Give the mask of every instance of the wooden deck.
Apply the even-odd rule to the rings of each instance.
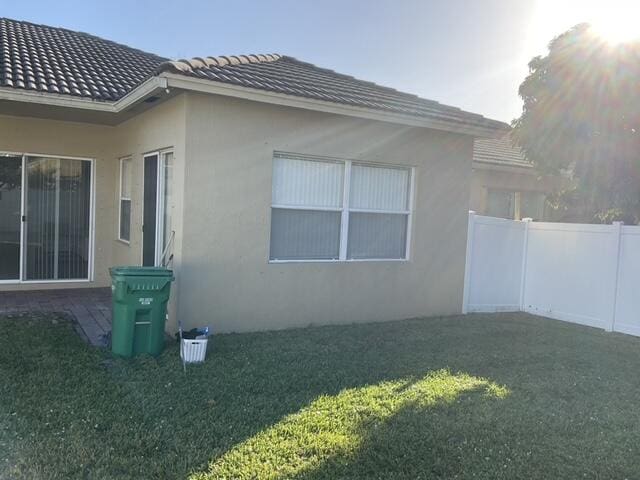
[[[75,329],[84,340],[95,346],[106,346],[108,337],[111,330],[111,288],[84,288],[82,289],[70,289],[0,292],[0,314],[7,313],[15,313],[34,312],[38,313],[55,312],[66,314],[75,321]]]

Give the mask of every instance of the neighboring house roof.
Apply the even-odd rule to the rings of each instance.
[[[510,136],[506,135],[501,138],[477,138],[474,142],[473,162],[477,162],[525,168],[533,168],[533,164],[527,160],[523,152],[520,148],[513,146]]]
[[[294,97],[328,102],[387,113],[404,115],[435,122],[474,127],[486,130],[500,130],[506,128],[506,124],[453,107],[364,81],[285,56],[275,54],[211,57],[174,61],[84,33],[8,19],[0,17],[0,90],[25,91],[76,97],[102,102],[115,102],[132,92],[150,77],[172,74]]]

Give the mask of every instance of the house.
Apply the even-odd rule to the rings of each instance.
[[[173,330],[178,315],[187,326],[210,324],[217,331],[246,331],[318,324],[384,320],[457,313],[461,311],[473,138],[495,136],[507,127],[503,123],[279,55],[222,56],[173,61],[84,33],[0,18],[0,290],[109,286],[109,266],[169,264],[176,272],[168,329]]]
[[[519,220],[523,218],[530,218],[540,221],[553,219],[553,213],[546,203],[547,197],[562,185],[562,179],[547,175],[541,175],[525,157],[521,149],[514,146],[508,133],[498,138],[477,138],[474,143],[473,164],[473,171],[471,183],[470,209],[482,215]]]

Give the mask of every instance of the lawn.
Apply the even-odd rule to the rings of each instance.
[[[206,479],[397,479],[638,478],[640,451],[640,339],[520,314],[503,314],[404,321],[369,325],[311,328],[268,333],[214,336],[207,364],[182,371],[175,344],[160,357],[125,361],[82,344],[69,323],[59,318],[3,317],[0,324],[0,478],[53,479],[57,478],[108,479],[181,478]]]

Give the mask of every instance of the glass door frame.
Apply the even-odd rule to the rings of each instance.
[[[175,157],[174,148],[171,147],[148,152],[143,155],[143,167],[142,169],[143,191],[145,178],[144,171],[144,162],[146,158],[155,156],[157,157],[156,180],[156,191],[155,200],[156,204],[155,221],[155,253],[154,266],[160,266],[162,259],[163,251],[166,247],[163,240],[165,207],[164,203],[165,183],[164,174],[166,163],[166,155],[170,153]],[[143,265],[144,255],[144,228],[142,234],[140,257],[140,265]],[[142,195],[143,203],[141,211],[141,225],[144,225],[144,190]]]
[[[5,284],[37,284],[60,283],[77,283],[90,282],[94,281],[95,253],[95,185],[96,180],[95,169],[95,159],[91,158],[66,156],[47,153],[19,152],[2,151],[0,153],[14,156],[22,158],[21,173],[21,183],[20,240],[19,279],[11,280],[0,280],[0,285]],[[25,266],[27,249],[25,248],[26,236],[26,224],[28,220],[26,211],[27,207],[26,203],[27,173],[27,157],[41,157],[65,160],[73,160],[86,161],[90,163],[90,192],[89,221],[88,270],[88,274],[87,278],[74,279],[55,279],[33,280],[25,280]]]

